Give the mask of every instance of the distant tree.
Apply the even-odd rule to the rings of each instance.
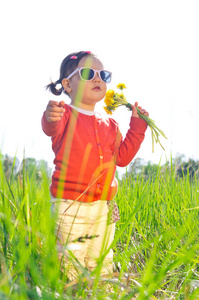
[[[19,167],[20,162],[19,161],[17,157],[14,158],[9,156],[6,154],[3,158],[3,162],[4,172],[7,179],[9,179],[11,176],[12,173],[15,177],[15,173],[16,174]]]
[[[35,179],[40,182],[42,173],[41,171],[45,171],[48,177],[52,176],[51,175],[51,170],[48,166],[48,163],[44,160],[40,160],[38,161],[34,158],[26,158],[20,163],[19,159],[16,157],[11,157],[6,154],[5,156],[1,155],[0,158],[3,166],[4,172],[5,175],[8,181],[9,181],[12,175],[13,180],[14,179],[18,178],[18,176],[22,179],[23,175],[25,175],[29,177],[29,179]]]
[[[159,168],[160,167],[156,164],[153,164],[149,161],[146,166],[143,166],[142,172],[146,179],[153,178],[155,175],[156,177],[157,172]]]
[[[181,178],[184,176],[189,176],[191,180],[192,179],[193,179],[195,175],[198,179],[199,177],[199,161],[194,161],[193,159],[189,159],[188,162],[184,162],[180,165],[177,166],[177,176]]]
[[[40,181],[41,179],[41,170],[45,170],[49,178],[51,171],[48,167],[48,165],[46,161],[45,160],[41,160],[37,161],[36,160],[35,158],[25,158],[22,162],[18,173],[21,178],[24,174],[24,171],[27,177],[28,175],[29,179],[33,179],[33,177],[36,181]]]
[[[129,166],[128,172],[128,176],[130,176],[134,177],[138,176],[138,173],[139,175],[142,171],[144,163],[144,160],[140,158],[137,158],[131,162]]]
[[[172,162],[175,166],[180,165],[187,160],[186,159],[186,158],[184,154],[177,153],[175,157],[173,159],[172,157]]]

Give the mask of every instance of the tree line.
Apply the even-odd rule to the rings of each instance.
[[[29,178],[33,178],[37,181],[41,181],[41,170],[45,170],[49,178],[51,174],[51,170],[48,166],[48,163],[44,160],[37,160],[34,158],[24,158],[21,163],[20,160],[16,157],[12,157],[6,154],[7,155],[0,155],[0,158],[4,173],[4,174],[8,181],[12,176],[12,179],[16,179],[20,177],[21,178],[25,173]]]
[[[167,161],[164,165],[158,165],[151,162],[150,161],[146,163],[143,159],[138,158],[132,161],[129,166],[127,172],[124,176],[130,176],[135,178],[140,175],[141,175],[147,180],[156,176],[158,170],[163,173],[167,169],[172,167],[175,170],[176,178],[182,178],[185,176],[191,179],[195,178],[199,178],[199,161],[194,160],[190,159],[186,161],[184,155],[179,155],[176,157],[171,159],[171,161]],[[37,181],[40,181],[41,177],[41,169],[45,170],[45,171],[50,179],[53,170],[48,166],[48,163],[44,160],[37,160],[34,158],[24,158],[21,163],[17,157],[11,157],[7,155],[0,155],[1,162],[7,181],[11,177],[15,179],[16,178],[23,176],[24,172],[28,175],[29,178],[33,178]]]
[[[147,179],[147,180],[156,176],[157,172],[160,171],[163,175],[166,170],[167,170],[172,168],[175,173],[176,179],[180,179],[188,176],[191,181],[195,178],[199,179],[199,161],[198,161],[191,159],[185,160],[185,156],[181,154],[180,154],[175,157],[176,158],[171,158],[171,160],[166,162],[165,164],[161,165],[154,164],[149,161],[149,162],[145,163],[142,159],[138,158],[131,162],[127,174],[127,176],[131,176],[135,178],[141,174]]]

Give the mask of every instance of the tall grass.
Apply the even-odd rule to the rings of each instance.
[[[199,256],[199,184],[197,178],[189,179],[189,174],[180,179],[177,178],[175,167],[171,161],[170,165],[166,167],[159,167],[156,173],[147,179],[141,174],[136,178],[129,175],[121,180],[116,200],[119,207],[121,220],[117,224],[115,239],[113,243],[115,271],[112,277],[108,278],[100,277],[99,271],[103,256],[99,262],[99,266],[91,275],[87,270],[83,270],[83,275],[74,282],[68,282],[67,273],[62,268],[57,256],[55,232],[55,220],[50,213],[49,179],[43,166],[41,166],[41,181],[36,180],[34,174],[30,177],[24,165],[22,175],[15,179],[12,173],[8,180],[4,174],[2,160],[0,165],[0,299],[89,299],[104,299],[108,296],[112,299],[132,299],[136,297],[140,299],[199,299]],[[107,281],[112,287],[112,292],[107,295],[106,286]]]
[[[196,299],[196,295],[199,295],[198,266],[199,234],[199,209],[199,190],[198,181],[195,177],[191,183],[189,176],[177,180],[175,167],[171,164],[170,168],[164,169],[159,168],[155,176],[145,181],[143,175],[139,176],[136,180],[128,178],[123,180],[122,187],[119,191],[117,197],[122,219],[118,226],[119,232],[125,224],[126,220],[131,216],[131,220],[125,233],[121,237],[118,243],[121,246],[116,248],[116,259],[118,263],[122,261],[121,268],[124,272],[132,271],[137,274],[136,280],[137,284],[134,283],[134,291],[138,292],[140,299],[147,299],[152,295],[158,299]],[[185,295],[192,295],[192,298],[186,298]]]

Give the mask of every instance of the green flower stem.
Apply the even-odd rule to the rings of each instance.
[[[139,117],[145,121],[150,128],[151,129],[152,139],[152,152],[154,152],[154,142],[159,143],[163,150],[165,150],[161,143],[160,142],[159,138],[160,134],[165,138],[167,139],[167,138],[162,130],[157,127],[154,121],[147,116],[143,115],[138,107],[136,107]],[[132,110],[132,105],[129,103],[125,104],[124,105],[130,110]]]

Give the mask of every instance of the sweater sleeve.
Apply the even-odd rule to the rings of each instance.
[[[67,106],[64,106],[65,110],[65,112],[61,120],[56,122],[48,122],[46,118],[45,111],[43,114],[41,122],[42,128],[44,132],[46,135],[51,137],[56,136],[60,134],[61,134],[65,127],[65,125],[67,121],[68,117],[68,113]]]
[[[147,123],[143,120],[139,118],[135,117],[131,117],[130,126],[130,127],[123,141],[123,138],[118,128],[118,130],[116,140],[116,144],[117,150],[115,154],[116,164],[117,166],[124,167],[128,165],[132,160],[137,153],[145,136],[145,132],[147,128]]]

